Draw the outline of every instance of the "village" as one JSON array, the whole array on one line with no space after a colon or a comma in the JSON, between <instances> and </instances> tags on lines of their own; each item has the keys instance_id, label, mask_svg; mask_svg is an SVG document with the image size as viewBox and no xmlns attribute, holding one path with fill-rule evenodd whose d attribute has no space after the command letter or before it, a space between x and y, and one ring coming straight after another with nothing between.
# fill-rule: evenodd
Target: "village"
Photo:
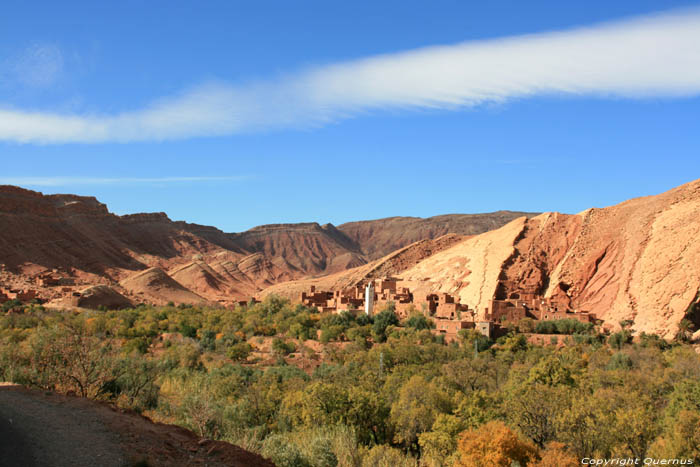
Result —
<instances>
[{"instance_id":1,"label":"village","mask_svg":"<svg viewBox=\"0 0 700 467\"><path fill-rule=\"evenodd\" d=\"M490 306L481 313L448 293L433 293L422 296L416 296L396 278L373 279L364 285L359 285L344 290L328 291L316 290L316 286L311 286L309 290L300 294L299 300L303 305L316 308L320 312L328 312L339 313L343 312L364 313L371 316L391 306L399 319L406 319L413 313L420 313L434 321L435 327L432 332L445 337L446 342L455 341L462 330L473 329L489 338L496 337L500 334L505 323L516 323L525 318L536 320L548 320L571 319L591 324L596 321L595 315L584 311L576 311L569 308L566 304L542 297L533 291L522 291L495 298L490 301Z\"/></svg>"},{"instance_id":2,"label":"village","mask_svg":"<svg viewBox=\"0 0 700 467\"><path fill-rule=\"evenodd\" d=\"M26 284L22 287L0 284L0 303L12 300L16 300L22 302L28 302L42 298L46 299L46 297L42 297L40 290L50 290L54 297L61 296L68 294L72 295L80 293L75 290L76 281L65 272L58 269L51 269L43 272L35 276L32 280L34 287L27 287Z\"/></svg>"},{"instance_id":3,"label":"village","mask_svg":"<svg viewBox=\"0 0 700 467\"><path fill-rule=\"evenodd\" d=\"M460 331L472 329L490 338L497 337L503 333L508 324L515 324L526 318L537 321L571 319L586 323L596 323L596 315L584 311L572 310L566 303L550 298L544 298L534 289L527 289L507 281L499 281L494 298L490 300L490 306L480 310L462 302L451 294L442 292L416 295L397 278L385 277L371 280L346 289L333 291L319 290L314 286L299 295L298 302L324 313L339 313L343 312L360 313L372 316L391 306L399 319L405 319L414 313L420 313L434 322L433 333L444 336L447 343L458 339ZM44 271L33 279L38 288L49 288L70 298L69 303L77 306L81 293L74 289L75 280L58 270ZM38 298L39 294L36 289L1 287L0 292L0 303L10 300L28 302ZM243 306L259 302L254 297L248 300L234 301L236 305Z\"/></svg>"}]
</instances>

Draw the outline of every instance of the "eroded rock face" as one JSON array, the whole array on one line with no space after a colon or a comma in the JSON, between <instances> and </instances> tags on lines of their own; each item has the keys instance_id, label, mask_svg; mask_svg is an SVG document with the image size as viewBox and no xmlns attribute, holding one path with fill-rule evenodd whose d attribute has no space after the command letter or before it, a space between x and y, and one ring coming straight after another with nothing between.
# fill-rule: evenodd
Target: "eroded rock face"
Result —
<instances>
[{"instance_id":1,"label":"eroded rock face","mask_svg":"<svg viewBox=\"0 0 700 467\"><path fill-rule=\"evenodd\" d=\"M588 309L607 321L616 323L624 319L632 319L638 331L656 332L669 337L675 334L677 326L700 289L700 244L697 240L700 229L700 179L657 196L634 199L609 208L584 211L579 215L582 219L581 231L550 282L549 294L553 294L553 288L560 282L570 285L568 293L578 307Z\"/></svg>"},{"instance_id":2,"label":"eroded rock face","mask_svg":"<svg viewBox=\"0 0 700 467\"><path fill-rule=\"evenodd\" d=\"M421 281L426 281L424 287L459 295L462 302L475 307L482 313L491 298L502 298L519 290L534 290L546 297L557 297L568 302L572 308L593 313L614 328L621 320L633 319L636 331L654 332L669 338L676 334L678 325L700 289L700 204L700 180L682 186L661 195L635 199L605 209L590 209L576 215L546 213L530 219L520 218L495 231L476 236L431 257L403 273L401 278L417 283L413 287L418 289Z\"/></svg>"},{"instance_id":3,"label":"eroded rock face","mask_svg":"<svg viewBox=\"0 0 700 467\"><path fill-rule=\"evenodd\" d=\"M397 275L406 270L420 263L427 258L460 242L467 237L454 234L449 234L438 238L422 240L395 251L384 257L366 264L340 272L319 277L283 282L267 288L260 293L262 297L273 294L297 300L301 293L309 290L309 287L314 286L320 290L343 290L365 284L370 280Z\"/></svg>"},{"instance_id":4,"label":"eroded rock face","mask_svg":"<svg viewBox=\"0 0 700 467\"><path fill-rule=\"evenodd\" d=\"M516 242L527 225L527 217L521 217L496 230L471 237L426 259L415 266L402 273L399 277L407 282L410 289L420 296L438 292L445 292L459 297L461 303L467 304L481 312L488 306L495 293L505 263L514 254Z\"/></svg>"}]
</instances>

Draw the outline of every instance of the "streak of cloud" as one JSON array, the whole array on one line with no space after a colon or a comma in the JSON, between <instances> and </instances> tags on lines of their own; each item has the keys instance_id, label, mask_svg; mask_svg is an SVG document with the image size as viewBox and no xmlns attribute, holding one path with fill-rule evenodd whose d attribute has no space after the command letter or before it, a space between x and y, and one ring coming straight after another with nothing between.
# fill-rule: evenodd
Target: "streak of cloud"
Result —
<instances>
[{"instance_id":1,"label":"streak of cloud","mask_svg":"<svg viewBox=\"0 0 700 467\"><path fill-rule=\"evenodd\" d=\"M314 127L360 114L384 110L457 109L542 95L594 96L600 98L688 97L700 95L700 9L694 8L568 30L431 47L317 67L267 81L238 85L215 83L196 87L177 96L161 99L141 109L114 115L84 114L67 114L7 108L0 105L0 140L27 143L79 143L157 141L232 134L274 128Z\"/></svg>"},{"instance_id":2,"label":"streak of cloud","mask_svg":"<svg viewBox=\"0 0 700 467\"><path fill-rule=\"evenodd\" d=\"M204 176L198 177L164 177L142 178L125 177L119 178L89 177L62 177L0 177L0 185L37 186L52 187L82 185L114 185L137 184L159 184L205 182L222 182L243 181L249 177L243 176L224 176L208 177Z\"/></svg>"}]
</instances>

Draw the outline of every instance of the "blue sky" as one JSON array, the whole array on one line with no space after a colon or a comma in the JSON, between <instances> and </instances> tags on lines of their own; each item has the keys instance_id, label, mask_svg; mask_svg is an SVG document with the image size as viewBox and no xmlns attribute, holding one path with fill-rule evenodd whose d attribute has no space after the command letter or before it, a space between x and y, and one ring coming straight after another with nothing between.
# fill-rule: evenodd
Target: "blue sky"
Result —
<instances>
[{"instance_id":1,"label":"blue sky","mask_svg":"<svg viewBox=\"0 0 700 467\"><path fill-rule=\"evenodd\" d=\"M312 221L338 223L398 215L423 216L503 210L576 212L660 192L699 177L700 140L700 4L696 2L561 2L363 1L150 2L4 2L0 22L0 180L47 193L75 193L96 196L117 214L163 210L172 218L238 231L266 223Z\"/></svg>"}]
</instances>

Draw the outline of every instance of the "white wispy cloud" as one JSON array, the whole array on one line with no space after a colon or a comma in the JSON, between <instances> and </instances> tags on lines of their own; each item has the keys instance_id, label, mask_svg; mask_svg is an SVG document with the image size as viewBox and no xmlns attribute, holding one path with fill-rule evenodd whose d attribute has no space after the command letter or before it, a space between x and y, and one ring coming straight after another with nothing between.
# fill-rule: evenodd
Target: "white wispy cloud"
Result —
<instances>
[{"instance_id":1,"label":"white wispy cloud","mask_svg":"<svg viewBox=\"0 0 700 467\"><path fill-rule=\"evenodd\" d=\"M686 97L700 94L700 9L696 8L567 30L424 48L317 67L271 80L240 85L216 83L199 86L176 96L161 99L141 109L114 115L65 114L0 107L0 140L39 143L80 143L166 140L231 134L267 128L318 126L361 113L379 110L454 109L539 95L588 95L619 98Z\"/></svg>"},{"instance_id":2,"label":"white wispy cloud","mask_svg":"<svg viewBox=\"0 0 700 467\"><path fill-rule=\"evenodd\" d=\"M34 43L19 51L15 54L5 59L0 65L0 77L5 81L13 81L27 87L40 88L52 85L64 70L64 58L61 49L54 44L46 43Z\"/></svg>"},{"instance_id":3,"label":"white wispy cloud","mask_svg":"<svg viewBox=\"0 0 700 467\"><path fill-rule=\"evenodd\" d=\"M161 184L193 182L240 181L247 179L247 176L220 176L210 177L206 176L180 177L164 177L142 178L123 177L119 178L91 177L63 177L57 176L55 177L0 177L0 185L37 186L55 187L60 186L89 185L151 184Z\"/></svg>"}]
</instances>

